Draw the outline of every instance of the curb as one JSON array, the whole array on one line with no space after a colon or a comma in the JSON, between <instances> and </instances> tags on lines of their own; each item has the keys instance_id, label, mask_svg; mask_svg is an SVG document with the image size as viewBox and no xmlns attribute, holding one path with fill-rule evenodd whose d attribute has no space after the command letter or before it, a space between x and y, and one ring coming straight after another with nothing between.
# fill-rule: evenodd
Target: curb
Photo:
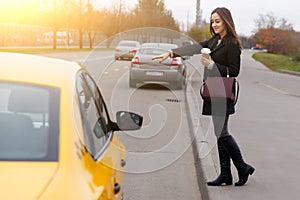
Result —
<instances>
[{"instance_id":1,"label":"curb","mask_svg":"<svg viewBox=\"0 0 300 200\"><path fill-rule=\"evenodd\" d=\"M225 194L225 190L218 190L218 188L208 187L206 183L208 179L213 179L218 176L219 172L219 167L217 155L216 139L213 132L209 131L209 125L208 128L207 133L203 133L205 129L203 123L209 118L201 117L201 111L199 103L203 104L199 93L197 93L198 89L192 87L190 78L187 82L187 86L185 91L185 95L188 121L189 125L190 133L192 140L192 146L194 154L195 164L198 183L199 189L201 194L202 200L224 200Z\"/></svg>"},{"instance_id":2,"label":"curb","mask_svg":"<svg viewBox=\"0 0 300 200\"><path fill-rule=\"evenodd\" d=\"M274 70L277 72L291 75L300 76L300 72L296 72L287 70L277 69L279 70Z\"/></svg>"},{"instance_id":3,"label":"curb","mask_svg":"<svg viewBox=\"0 0 300 200\"><path fill-rule=\"evenodd\" d=\"M195 164L196 170L197 180L202 199L205 200L211 199L209 197L208 189L205 183L206 178L202 166L201 161L199 157L199 153L197 144L197 140L196 135L197 131L195 131L194 122L195 118L196 117L191 114L191 109L192 103L194 107L195 105L195 104L191 102L189 97L191 96L191 88L190 81L187 81L187 86L185 90L185 96L186 108L188 113L187 115L189 126L190 131L190 135L192 139L192 147L194 155Z\"/></svg>"}]
</instances>

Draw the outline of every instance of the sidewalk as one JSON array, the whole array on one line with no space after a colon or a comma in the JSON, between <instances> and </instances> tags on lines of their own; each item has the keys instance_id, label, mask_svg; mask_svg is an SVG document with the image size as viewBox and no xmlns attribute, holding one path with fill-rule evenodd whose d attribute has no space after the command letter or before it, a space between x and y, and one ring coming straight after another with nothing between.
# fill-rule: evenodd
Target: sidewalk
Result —
<instances>
[{"instance_id":1,"label":"sidewalk","mask_svg":"<svg viewBox=\"0 0 300 200\"><path fill-rule=\"evenodd\" d=\"M219 174L219 163L216 145L216 139L214 135L210 117L201 116L202 106L202 100L199 93L200 87L202 83L202 75L203 69L195 70L199 64L195 63L193 69L189 70L188 84L186 90L186 105L188 113L191 136L193 140L193 146L196 164L197 176L201 193L203 200L237 200L241 199L248 200L253 200L260 199L264 200L299 199L299 187L298 182L300 178L299 170L300 160L299 132L300 122L300 106L299 102L300 92L300 87L294 87L300 84L299 74L287 72L270 70L263 65L252 58L252 52L243 50L242 57L243 68L238 79L241 87L239 101L237 105L237 113L231 117L230 124L230 132L236 139L240 147L245 160L256 168L254 175L249 177L249 179L245 186L239 187L235 187L234 185L217 187L208 187L205 181L215 179ZM238 180L237 171L232 164L231 169L234 183Z\"/></svg>"}]
</instances>

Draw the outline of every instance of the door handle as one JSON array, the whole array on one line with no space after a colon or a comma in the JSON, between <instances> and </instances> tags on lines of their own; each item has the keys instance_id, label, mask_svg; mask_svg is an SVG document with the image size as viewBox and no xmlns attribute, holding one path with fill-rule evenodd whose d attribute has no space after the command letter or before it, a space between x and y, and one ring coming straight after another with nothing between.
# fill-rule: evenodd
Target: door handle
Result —
<instances>
[{"instance_id":1,"label":"door handle","mask_svg":"<svg viewBox=\"0 0 300 200\"><path fill-rule=\"evenodd\" d=\"M126 165L126 161L123 159L121 159L121 167L124 167Z\"/></svg>"},{"instance_id":2,"label":"door handle","mask_svg":"<svg viewBox=\"0 0 300 200\"><path fill-rule=\"evenodd\" d=\"M118 194L120 192L121 188L121 186L117 183L115 183L114 188L114 194Z\"/></svg>"}]
</instances>

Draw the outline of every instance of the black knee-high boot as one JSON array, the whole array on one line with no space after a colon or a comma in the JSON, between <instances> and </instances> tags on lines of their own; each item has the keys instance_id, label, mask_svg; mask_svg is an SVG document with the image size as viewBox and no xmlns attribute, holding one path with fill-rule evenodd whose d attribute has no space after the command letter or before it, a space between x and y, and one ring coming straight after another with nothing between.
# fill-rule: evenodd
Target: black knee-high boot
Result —
<instances>
[{"instance_id":1,"label":"black knee-high boot","mask_svg":"<svg viewBox=\"0 0 300 200\"><path fill-rule=\"evenodd\" d=\"M217 143L218 147L218 151L220 164L220 174L215 180L208 182L207 183L208 186L219 186L223 184L224 183L227 185L231 185L232 183L232 176L230 166L230 157L224 146L220 141L221 139L219 138Z\"/></svg>"},{"instance_id":2,"label":"black knee-high boot","mask_svg":"<svg viewBox=\"0 0 300 200\"><path fill-rule=\"evenodd\" d=\"M226 148L229 153L230 156L233 161L234 164L237 169L239 178L239 181L235 183L235 186L241 186L245 184L247 182L249 175L252 175L255 170L252 166L244 162L242 155L237 143L236 142L232 136L231 135L222 138L222 142Z\"/></svg>"}]
</instances>

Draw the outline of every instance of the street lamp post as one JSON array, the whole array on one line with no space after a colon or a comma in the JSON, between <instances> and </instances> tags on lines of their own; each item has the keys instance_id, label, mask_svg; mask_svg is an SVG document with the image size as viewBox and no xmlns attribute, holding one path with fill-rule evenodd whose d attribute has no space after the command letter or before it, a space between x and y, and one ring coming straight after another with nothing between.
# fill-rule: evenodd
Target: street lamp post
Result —
<instances>
[{"instance_id":1,"label":"street lamp post","mask_svg":"<svg viewBox=\"0 0 300 200\"><path fill-rule=\"evenodd\" d=\"M82 36L83 38L82 29L82 15L83 17L82 12L83 12L82 9L83 8L82 4L82 0L80 0L79 3L79 48L81 49L83 46L83 40Z\"/></svg>"},{"instance_id":2,"label":"street lamp post","mask_svg":"<svg viewBox=\"0 0 300 200\"><path fill-rule=\"evenodd\" d=\"M200 4L200 0L197 0L196 7L196 26L199 27L201 26L201 13Z\"/></svg>"}]
</instances>

